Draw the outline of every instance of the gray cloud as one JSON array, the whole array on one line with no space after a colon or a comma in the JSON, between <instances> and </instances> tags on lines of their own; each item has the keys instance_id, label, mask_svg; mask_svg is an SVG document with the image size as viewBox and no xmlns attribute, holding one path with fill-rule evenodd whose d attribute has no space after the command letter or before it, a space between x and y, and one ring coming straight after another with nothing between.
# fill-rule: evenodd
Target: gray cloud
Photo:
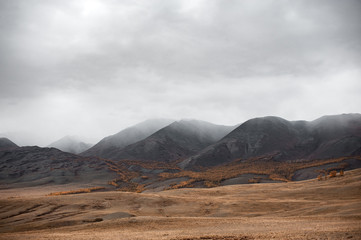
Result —
<instances>
[{"instance_id":1,"label":"gray cloud","mask_svg":"<svg viewBox=\"0 0 361 240\"><path fill-rule=\"evenodd\" d=\"M13 0L2 0L0 4L0 132L29 131L34 133L34 144L47 144L66 134L87 136L94 141L134 123L152 117L186 118L191 117L226 124L237 124L253 116L276 115L290 119L306 118L310 120L324 114L335 114L345 112L360 112L361 42L361 2L356 0L333 1L232 1L209 0L187 1L119 1L81 0L77 1Z\"/></svg>"}]
</instances>

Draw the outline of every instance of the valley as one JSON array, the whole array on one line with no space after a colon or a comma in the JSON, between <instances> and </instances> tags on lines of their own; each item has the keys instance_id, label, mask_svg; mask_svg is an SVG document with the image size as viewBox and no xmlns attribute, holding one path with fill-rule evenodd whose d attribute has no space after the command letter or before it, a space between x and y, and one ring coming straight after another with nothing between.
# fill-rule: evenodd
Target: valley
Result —
<instances>
[{"instance_id":1,"label":"valley","mask_svg":"<svg viewBox=\"0 0 361 240\"><path fill-rule=\"evenodd\" d=\"M37 188L23 196L1 191L0 210L0 239L148 239L310 239L361 239L361 188L361 169L344 172L345 176L339 176L323 181L317 179L295 182L234 185L206 189L188 188L149 193L136 193L113 191L54 196L49 196L50 190L39 195Z\"/></svg>"}]
</instances>

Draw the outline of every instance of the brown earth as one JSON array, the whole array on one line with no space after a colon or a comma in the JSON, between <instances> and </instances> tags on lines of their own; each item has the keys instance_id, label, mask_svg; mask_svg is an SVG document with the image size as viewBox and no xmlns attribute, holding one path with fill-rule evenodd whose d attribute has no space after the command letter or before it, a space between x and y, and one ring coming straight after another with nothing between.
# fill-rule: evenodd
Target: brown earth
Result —
<instances>
[{"instance_id":1,"label":"brown earth","mask_svg":"<svg viewBox=\"0 0 361 240\"><path fill-rule=\"evenodd\" d=\"M226 186L207 189L181 189L152 193L98 192L71 195L45 196L55 189L32 188L0 191L0 239L144 239L235 239L239 240L262 239L361 239L361 169L344 172L346 176L340 176L322 181L312 180L296 182L255 184Z\"/></svg>"}]
</instances>

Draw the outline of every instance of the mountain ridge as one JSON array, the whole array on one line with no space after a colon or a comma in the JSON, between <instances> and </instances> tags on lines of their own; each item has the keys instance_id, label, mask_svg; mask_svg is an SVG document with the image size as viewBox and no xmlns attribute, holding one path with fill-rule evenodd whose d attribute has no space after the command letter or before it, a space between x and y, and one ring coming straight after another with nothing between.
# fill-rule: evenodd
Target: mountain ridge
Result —
<instances>
[{"instance_id":1,"label":"mountain ridge","mask_svg":"<svg viewBox=\"0 0 361 240\"><path fill-rule=\"evenodd\" d=\"M229 162L238 158L248 158L270 154L274 154L276 159L281 160L303 159L328 158L351 154L351 155L361 147L361 114L346 114L342 115L337 115L325 116L310 122L304 121L290 121L277 117L267 117L250 119L239 126L222 139L213 145L208 147L197 154L183 161L180 166L184 168L198 165L201 166L211 166L224 163ZM338 150L331 150L336 146ZM350 144L354 147L347 148Z\"/></svg>"},{"instance_id":2,"label":"mountain ridge","mask_svg":"<svg viewBox=\"0 0 361 240\"><path fill-rule=\"evenodd\" d=\"M119 160L120 159L146 160L169 162L180 159L184 157L195 153L205 147L215 142L222 137L234 127L230 126L217 125L203 121L193 120L181 120L172 123L169 125L159 130L143 140L130 145L119 151L113 151L111 159Z\"/></svg>"}]
</instances>

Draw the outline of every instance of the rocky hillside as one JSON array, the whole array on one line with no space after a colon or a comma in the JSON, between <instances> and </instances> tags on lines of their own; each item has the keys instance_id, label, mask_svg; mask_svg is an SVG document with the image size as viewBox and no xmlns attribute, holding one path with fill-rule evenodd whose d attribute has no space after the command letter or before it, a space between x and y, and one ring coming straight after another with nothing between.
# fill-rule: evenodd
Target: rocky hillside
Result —
<instances>
[{"instance_id":1,"label":"rocky hillside","mask_svg":"<svg viewBox=\"0 0 361 240\"><path fill-rule=\"evenodd\" d=\"M208 167L230 162L236 159L245 159L269 155L275 160L279 161L298 160L322 159L356 155L360 153L361 145L361 114L343 114L345 115L326 116L311 122L301 121L289 121L276 117L268 117L252 119L244 123L230 133L221 140L182 162L180 165L184 168L190 168L199 166Z\"/></svg>"},{"instance_id":2,"label":"rocky hillside","mask_svg":"<svg viewBox=\"0 0 361 240\"><path fill-rule=\"evenodd\" d=\"M66 153L54 148L26 147L19 147L14 149L2 150L0 152L0 187L3 188L11 184L12 187L19 187L36 186L48 184L85 183L99 185L107 185L107 181L115 177L115 173L109 170L105 162L99 160L94 158L88 158L80 157L74 154Z\"/></svg>"}]
</instances>

